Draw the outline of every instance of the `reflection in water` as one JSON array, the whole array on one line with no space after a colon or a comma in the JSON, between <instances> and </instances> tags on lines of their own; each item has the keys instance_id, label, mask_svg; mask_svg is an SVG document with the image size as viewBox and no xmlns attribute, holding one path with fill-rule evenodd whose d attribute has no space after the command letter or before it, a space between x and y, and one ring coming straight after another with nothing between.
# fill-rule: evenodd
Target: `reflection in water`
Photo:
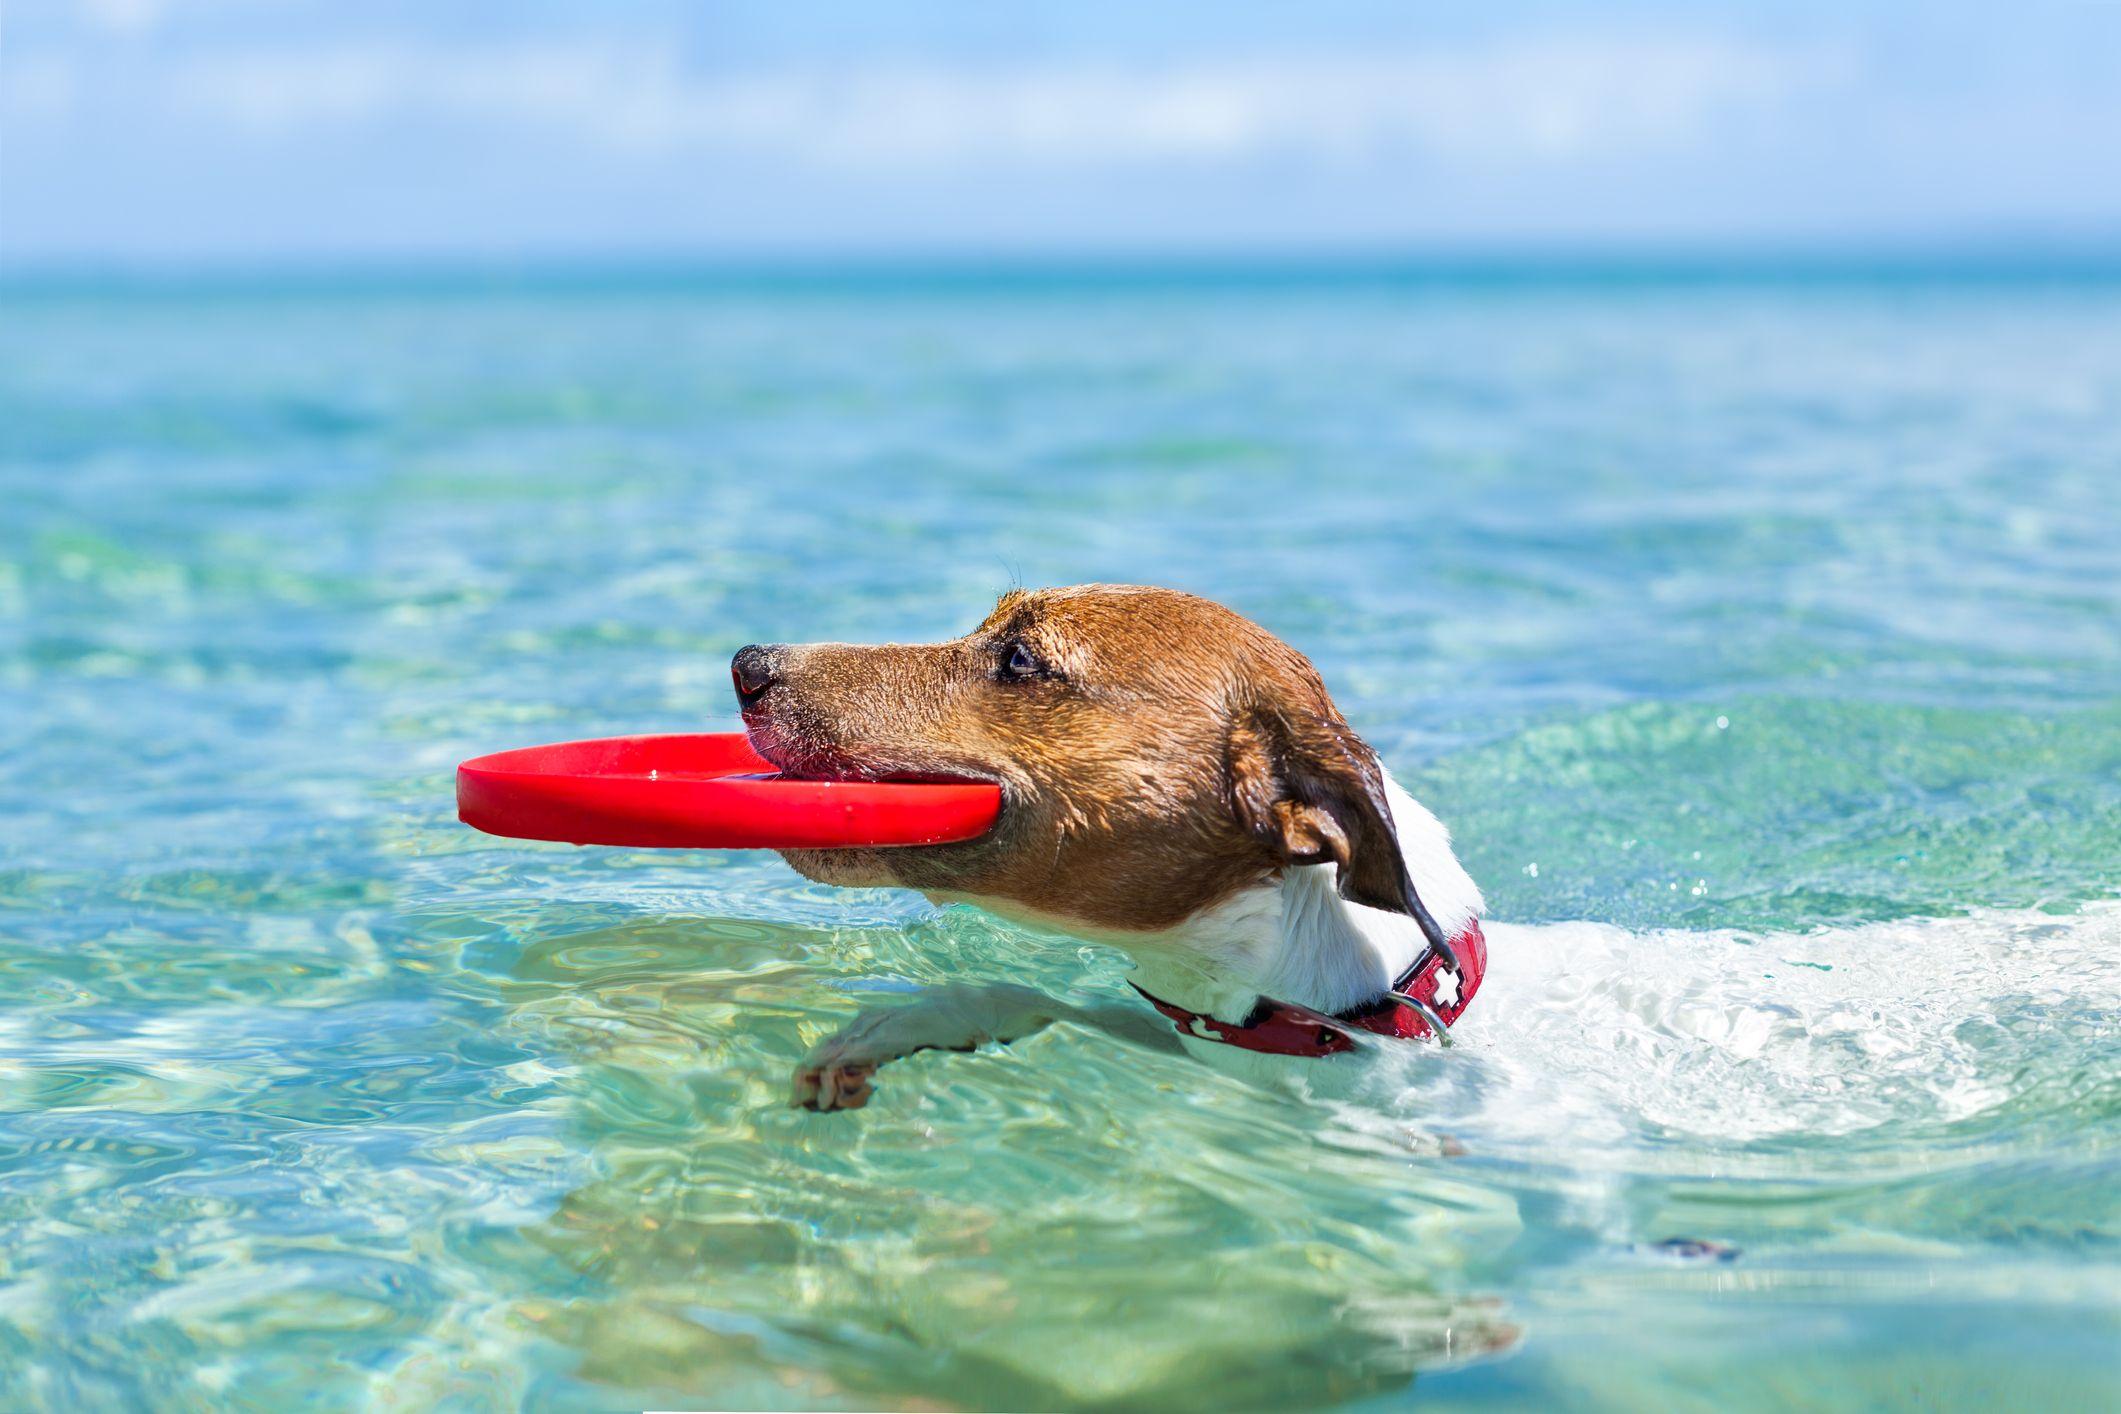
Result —
<instances>
[{"instance_id":1,"label":"reflection in water","mask_svg":"<svg viewBox=\"0 0 2121 1414\"><path fill-rule=\"evenodd\" d=\"M1337 1143L1330 1112L1220 1077L1200 1065L1067 1027L976 1057L917 1056L886 1071L887 1095L862 1115L811 1116L786 1109L785 1075L821 1020L788 1003L801 984L783 962L800 935L720 920L652 920L544 942L524 952L512 1024L547 1029L581 1054L572 1114L597 1175L528 1236L582 1275L589 1298L529 1310L542 1331L583 1351L582 1377L719 1403L875 1402L906 1388L949 1403L1044 1407L1102 1404L1321 1402L1400 1388L1414 1371L1494 1352L1517 1338L1496 1302L1462 1296L1467 1249L1506 1243L1518 1226L1511 1204L1454 1180L1432 1141Z\"/></svg>"},{"instance_id":2,"label":"reflection in water","mask_svg":"<svg viewBox=\"0 0 2121 1414\"><path fill-rule=\"evenodd\" d=\"M520 1313L542 1339L574 1354L576 1379L684 1402L897 1404L908 1397L1007 1407L1335 1402L1384 1395L1518 1348L1527 1315L1557 1338L1530 1367L1459 1391L1469 1399L1595 1376L1649 1394L1648 1366L1618 1369L1589 1332L1630 1304L1699 1325L1684 1303L1712 1293L1736 1322L1746 1306L1898 1297L1996 1195L1921 1157L1926 1135L1946 1136L1973 1173L1997 1134L2069 1133L2112 1114L2112 1089L1976 1007L2044 1008L2047 1029L2112 1031L2094 997L2121 994L2121 911L1874 925L1836 935L1638 934L1587 925L1497 927L1487 1015L1456 1050L1389 1049L1350 1099L1232 1078L1201 1064L1068 1026L971 1057L928 1053L891 1066L870 1109L822 1116L785 1109L785 1071L816 1036L872 997L785 964L791 954L830 959L848 983L890 971L1045 975L1055 988L1115 989L1122 963L955 908L906 928L804 930L709 919L652 918L533 943L505 984L511 1029L533 1029L572 1056L567 1128L592 1174L522 1237L569 1273L570 1298L528 1298ZM2054 1221L2059 1242L2088 1211L2113 1212L2095 1159L2054 1168L2045 1194L2009 1196L2019 1222ZM2020 1287L2013 1273L1961 1264L1962 1300L1987 1301ZM2047 1374L2056 1398L2083 1394L2088 1371ZM1797 1254L1823 1249L1857 1264L1831 1277ZM1960 971L1931 978L1917 961L1954 955ZM2082 1284L2043 1292L2066 1304L2092 1295Z\"/></svg>"}]
</instances>

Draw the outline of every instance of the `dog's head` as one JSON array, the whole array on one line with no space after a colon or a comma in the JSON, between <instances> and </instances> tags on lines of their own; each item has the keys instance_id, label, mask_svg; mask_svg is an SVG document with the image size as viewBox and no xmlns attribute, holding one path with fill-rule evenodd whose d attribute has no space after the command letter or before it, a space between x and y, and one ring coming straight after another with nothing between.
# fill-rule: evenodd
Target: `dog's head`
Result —
<instances>
[{"instance_id":1,"label":"dog's head","mask_svg":"<svg viewBox=\"0 0 2121 1414\"><path fill-rule=\"evenodd\" d=\"M1121 933L1163 930L1292 864L1335 862L1342 893L1352 901L1419 916L1374 752L1350 730L1309 661L1269 632L1211 601L1158 588L1098 585L1008 593L971 634L937 645L782 645L745 647L732 671L752 745L787 774L815 778L992 780L1003 788L1003 812L987 835L960 844L868 850L786 851L788 861L808 877L831 884L896 886L1005 903L1032 914Z\"/></svg>"}]
</instances>

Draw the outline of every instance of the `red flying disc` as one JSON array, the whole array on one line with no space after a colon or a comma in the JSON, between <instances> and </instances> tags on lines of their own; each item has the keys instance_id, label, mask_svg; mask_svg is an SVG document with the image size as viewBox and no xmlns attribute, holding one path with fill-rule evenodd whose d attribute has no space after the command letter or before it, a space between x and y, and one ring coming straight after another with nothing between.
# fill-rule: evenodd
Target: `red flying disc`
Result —
<instances>
[{"instance_id":1,"label":"red flying disc","mask_svg":"<svg viewBox=\"0 0 2121 1414\"><path fill-rule=\"evenodd\" d=\"M782 776L739 733L630 736L559 743L501 752L463 762L457 773L458 816L476 829L496 835L586 844L684 848L845 848L934 844L971 839L990 827L1000 811L1000 787L982 782L909 783L796 779Z\"/></svg>"}]
</instances>

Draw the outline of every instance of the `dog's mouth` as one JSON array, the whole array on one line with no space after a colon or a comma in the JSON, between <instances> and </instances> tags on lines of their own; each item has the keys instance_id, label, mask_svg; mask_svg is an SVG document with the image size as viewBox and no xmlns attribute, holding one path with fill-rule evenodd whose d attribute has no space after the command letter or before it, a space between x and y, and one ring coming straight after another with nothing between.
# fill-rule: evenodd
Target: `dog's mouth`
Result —
<instances>
[{"instance_id":1,"label":"dog's mouth","mask_svg":"<svg viewBox=\"0 0 2121 1414\"><path fill-rule=\"evenodd\" d=\"M998 774L972 766L952 764L946 766L908 764L883 751L856 751L837 745L792 739L767 722L755 721L746 713L746 732L753 749L775 766L782 778L807 781L922 784L1004 784Z\"/></svg>"},{"instance_id":2,"label":"dog's mouth","mask_svg":"<svg viewBox=\"0 0 2121 1414\"><path fill-rule=\"evenodd\" d=\"M994 783L991 778L968 773L884 768L849 762L779 769L782 779L805 781L944 785Z\"/></svg>"}]
</instances>

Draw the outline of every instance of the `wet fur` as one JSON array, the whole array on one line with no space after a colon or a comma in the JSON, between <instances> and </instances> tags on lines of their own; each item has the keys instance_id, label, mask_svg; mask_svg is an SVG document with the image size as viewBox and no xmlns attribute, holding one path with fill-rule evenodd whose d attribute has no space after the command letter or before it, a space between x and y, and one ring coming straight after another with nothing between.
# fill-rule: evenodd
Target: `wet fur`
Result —
<instances>
[{"instance_id":1,"label":"wet fur","mask_svg":"<svg viewBox=\"0 0 2121 1414\"><path fill-rule=\"evenodd\" d=\"M786 851L784 858L809 878L838 885L900 886L1116 944L1137 959L1147 988L1198 1011L1236 1020L1263 994L1333 1012L1376 998L1420 950L1416 895L1453 932L1479 910L1479 894L1451 853L1444 827L1397 787L1338 710L1309 660L1264 629L1210 601L1160 588L1096 585L1010 594L966 637L934 645L805 645L746 650L751 673L772 684L745 707L753 745L791 775L876 778L973 777L1002 785L1004 812L987 836L956 845L853 851ZM1019 1036L1069 1010L1029 1005L1018 988L984 1006L964 988L946 1001L867 1015L816 1052L797 1076L796 1101L831 1108L867 1099L869 1072L898 1053Z\"/></svg>"}]
</instances>

